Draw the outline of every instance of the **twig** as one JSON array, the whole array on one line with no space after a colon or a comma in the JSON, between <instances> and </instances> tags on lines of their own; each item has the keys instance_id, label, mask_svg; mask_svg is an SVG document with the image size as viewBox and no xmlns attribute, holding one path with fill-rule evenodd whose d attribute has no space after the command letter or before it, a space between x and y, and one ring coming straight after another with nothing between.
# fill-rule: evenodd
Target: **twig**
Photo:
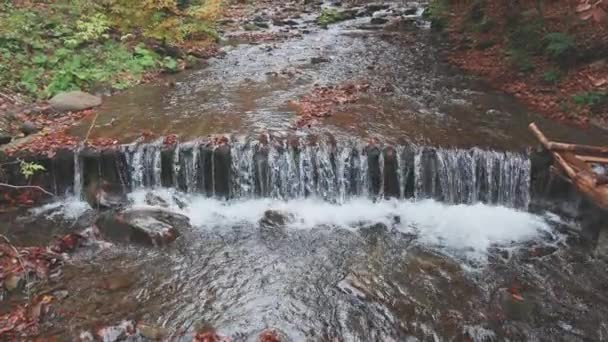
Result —
<instances>
[{"instance_id":1,"label":"twig","mask_svg":"<svg viewBox=\"0 0 608 342\"><path fill-rule=\"evenodd\" d=\"M50 196L55 197L56 197L56 195L42 188L43 187L29 185L25 186L20 186L12 185L4 183L0 183L0 187L4 187L16 189L36 189Z\"/></svg>"},{"instance_id":2,"label":"twig","mask_svg":"<svg viewBox=\"0 0 608 342\"><path fill-rule=\"evenodd\" d=\"M84 139L83 143L87 141L92 130L95 125L99 112L97 111L96 110L95 116L90 126Z\"/></svg>"},{"instance_id":3,"label":"twig","mask_svg":"<svg viewBox=\"0 0 608 342\"><path fill-rule=\"evenodd\" d=\"M1 238L6 241L7 244L12 248L15 253L15 255L23 270L23 271L25 278L26 283L25 288L28 299L29 302L30 298L30 293L28 285L29 285L29 275L22 258L19 252L16 248L6 236L2 234L0 234L0 238Z\"/></svg>"},{"instance_id":4,"label":"twig","mask_svg":"<svg viewBox=\"0 0 608 342\"><path fill-rule=\"evenodd\" d=\"M0 163L0 167L7 166L5 165L10 165L17 164L22 162L22 160L18 159L10 162Z\"/></svg>"}]
</instances>

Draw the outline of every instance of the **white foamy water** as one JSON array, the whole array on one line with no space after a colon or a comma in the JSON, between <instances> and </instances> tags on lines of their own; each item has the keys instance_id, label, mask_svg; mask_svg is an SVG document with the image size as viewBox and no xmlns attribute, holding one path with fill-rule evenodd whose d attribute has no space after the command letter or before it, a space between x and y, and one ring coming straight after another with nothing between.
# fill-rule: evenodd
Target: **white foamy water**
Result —
<instances>
[{"instance_id":1,"label":"white foamy water","mask_svg":"<svg viewBox=\"0 0 608 342\"><path fill-rule=\"evenodd\" d=\"M76 220L91 208L88 203L74 196L70 196L61 200L43 205L43 206L31 209L30 213L36 216L43 215L50 219L61 218L68 220Z\"/></svg>"},{"instance_id":2,"label":"white foamy water","mask_svg":"<svg viewBox=\"0 0 608 342\"><path fill-rule=\"evenodd\" d=\"M232 201L228 202L201 196L186 196L172 191L160 190L153 193L168 203L171 208L188 216L194 226L205 229L230 228L239 225L256 225L267 210L275 210L285 214L289 218L288 229L310 229L318 227L331 227L356 230L362 226L380 223L404 233L416 234L419 244L460 252L469 257L479 258L485 256L487 249L492 246L511 247L515 244L538 239L552 231L548 220L541 216L509 208L478 203L473 205L451 205L429 200L418 201L400 200L390 200L375 202L367 198L351 199L342 204L332 204L319 199L298 199L285 201L273 199L255 199ZM145 192L139 191L130 195L135 206L145 206ZM187 205L181 209L178 205L178 200Z\"/></svg>"},{"instance_id":3,"label":"white foamy water","mask_svg":"<svg viewBox=\"0 0 608 342\"><path fill-rule=\"evenodd\" d=\"M469 258L482 259L487 255L488 248L494 246L512 248L524 242L540 239L548 233L552 234L550 223L555 219L552 215L541 216L505 207L485 205L480 203L471 205L452 205L429 200L418 201L408 200L388 200L376 202L366 198L351 199L342 204L334 204L318 199L311 198L290 200L286 201L266 198L229 201L220 200L198 195L180 193L171 189L161 189L152 191L139 190L129 195L133 208L145 208L156 207L145 200L151 193L166 207L189 217L193 226L202 229L230 229L236 226L256 226L266 211L273 210L281 212L289 218L288 229L310 229L322 227L326 229L347 229L355 231L364 226L381 223L402 233L414 234L418 243L426 246L457 253ZM32 210L33 215L45 215L50 218L61 217L74 220L91 208L85 203L73 197L66 200L43 206Z\"/></svg>"}]
</instances>

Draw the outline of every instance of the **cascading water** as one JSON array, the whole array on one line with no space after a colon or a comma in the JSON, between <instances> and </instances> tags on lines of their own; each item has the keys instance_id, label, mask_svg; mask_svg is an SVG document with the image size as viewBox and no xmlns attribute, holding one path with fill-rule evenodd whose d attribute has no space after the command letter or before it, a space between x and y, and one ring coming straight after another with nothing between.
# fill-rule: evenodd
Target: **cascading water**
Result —
<instances>
[{"instance_id":1,"label":"cascading water","mask_svg":"<svg viewBox=\"0 0 608 342\"><path fill-rule=\"evenodd\" d=\"M174 187L188 193L201 193L220 198L244 198L267 197L281 199L316 197L334 203L342 203L353 197L383 198L390 197L423 199L430 198L449 203L471 203L482 202L526 209L530 201L530 161L527 155L519 153L490 151L477 148L467 149L447 149L409 145L386 147L364 145L359 141L333 143L322 139L312 143L307 140L262 142L240 138L234 140L225 148L198 141L184 143L169 147L159 141L151 144L127 145L120 150L127 164L127 174L132 190L143 188ZM76 163L76 177L83 177L80 163ZM75 187L77 193L82 187Z\"/></svg>"}]
</instances>

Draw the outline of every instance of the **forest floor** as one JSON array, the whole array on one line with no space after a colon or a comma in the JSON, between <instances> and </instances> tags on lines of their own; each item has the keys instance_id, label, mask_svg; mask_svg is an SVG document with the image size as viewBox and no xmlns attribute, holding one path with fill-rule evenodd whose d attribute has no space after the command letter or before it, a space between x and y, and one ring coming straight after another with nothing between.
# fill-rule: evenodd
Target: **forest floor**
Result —
<instances>
[{"instance_id":1,"label":"forest floor","mask_svg":"<svg viewBox=\"0 0 608 342\"><path fill-rule=\"evenodd\" d=\"M438 9L440 14L435 26L439 25L453 46L447 57L450 62L465 71L480 77L494 87L514 96L532 110L549 118L579 126L594 125L604 128L608 128L608 26L590 21L585 22L576 17L565 1L548 2L541 16L531 2L521 7L504 5L496 1L483 6L469 5L454 5Z\"/></svg>"}]
</instances>

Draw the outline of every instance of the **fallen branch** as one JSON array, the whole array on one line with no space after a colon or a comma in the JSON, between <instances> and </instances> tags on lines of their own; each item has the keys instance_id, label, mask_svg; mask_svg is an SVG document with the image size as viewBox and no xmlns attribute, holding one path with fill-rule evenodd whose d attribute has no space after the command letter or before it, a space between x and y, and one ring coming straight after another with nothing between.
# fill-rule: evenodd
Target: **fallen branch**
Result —
<instances>
[{"instance_id":1,"label":"fallen branch","mask_svg":"<svg viewBox=\"0 0 608 342\"><path fill-rule=\"evenodd\" d=\"M2 238L11 248L15 253L15 256L24 272L25 279L26 283L25 287L28 300L30 300L30 293L28 285L30 283L29 280L29 275L26 268L22 258L19 252L16 248L6 236L2 234L0 234L0 238Z\"/></svg>"},{"instance_id":2,"label":"fallen branch","mask_svg":"<svg viewBox=\"0 0 608 342\"><path fill-rule=\"evenodd\" d=\"M548 140L546 136L539 130L535 123L530 123L529 128L536 137L547 150L555 152L564 151L575 152L581 154L608 156L608 147L595 146L589 145L582 145L565 143L555 142Z\"/></svg>"},{"instance_id":3,"label":"fallen branch","mask_svg":"<svg viewBox=\"0 0 608 342\"><path fill-rule=\"evenodd\" d=\"M84 139L83 143L87 143L86 142L88 139L91 132L95 125L99 112L96 112L94 117L88 130Z\"/></svg>"},{"instance_id":4,"label":"fallen branch","mask_svg":"<svg viewBox=\"0 0 608 342\"><path fill-rule=\"evenodd\" d=\"M37 186L25 185L27 186L18 186L5 183L0 183L0 187L3 187L15 189L35 189L40 191L50 196L55 197L57 196L41 187Z\"/></svg>"}]
</instances>

